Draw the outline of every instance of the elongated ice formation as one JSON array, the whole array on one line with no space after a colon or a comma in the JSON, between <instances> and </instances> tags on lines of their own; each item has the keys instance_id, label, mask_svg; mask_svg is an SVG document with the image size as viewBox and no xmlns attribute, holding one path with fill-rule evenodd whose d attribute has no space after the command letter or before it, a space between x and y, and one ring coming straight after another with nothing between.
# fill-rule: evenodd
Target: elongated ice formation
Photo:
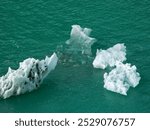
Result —
<instances>
[{"instance_id":1,"label":"elongated ice formation","mask_svg":"<svg viewBox=\"0 0 150 130\"><path fill-rule=\"evenodd\" d=\"M125 64L124 64L120 62L116 63L116 68L113 69L109 74L107 73L104 74L104 88L106 88L108 90L119 93L125 95L127 95L127 92L130 87L136 87L138 85L141 78L140 79L140 75L137 71L136 73L136 67L135 65L131 66L132 65L127 63Z\"/></svg>"},{"instance_id":2,"label":"elongated ice formation","mask_svg":"<svg viewBox=\"0 0 150 130\"><path fill-rule=\"evenodd\" d=\"M97 53L95 58L93 62L94 69L95 68L99 68L104 69L108 66L112 67L115 66L116 62L118 61L122 62L126 60L126 46L125 48L124 44L117 44L112 47L106 50L97 50Z\"/></svg>"},{"instance_id":3,"label":"elongated ice formation","mask_svg":"<svg viewBox=\"0 0 150 130\"><path fill-rule=\"evenodd\" d=\"M72 25L72 29L70 35L70 39L66 41L66 44L70 45L70 48L69 48L72 52L77 53L81 52L82 54L91 55L91 47L94 42L96 42L96 39L94 38L92 38L89 36L92 30L88 28L82 28L78 25Z\"/></svg>"},{"instance_id":4,"label":"elongated ice formation","mask_svg":"<svg viewBox=\"0 0 150 130\"><path fill-rule=\"evenodd\" d=\"M14 95L18 95L22 94L26 92L30 92L35 89L39 87L40 83L42 83L43 79L48 75L50 71L54 70L58 60L57 55L54 53L51 57L47 57L43 60L37 60L33 58L29 58L20 63L20 65L18 69L16 70L11 70L13 69L9 68L7 74L1 77L0 78L0 97L4 98L4 99Z\"/></svg>"}]
</instances>

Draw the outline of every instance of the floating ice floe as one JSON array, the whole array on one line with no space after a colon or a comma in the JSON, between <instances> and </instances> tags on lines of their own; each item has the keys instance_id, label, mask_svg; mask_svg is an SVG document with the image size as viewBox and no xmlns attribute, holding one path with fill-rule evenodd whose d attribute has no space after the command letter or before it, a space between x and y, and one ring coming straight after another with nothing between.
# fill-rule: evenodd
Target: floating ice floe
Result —
<instances>
[{"instance_id":1,"label":"floating ice floe","mask_svg":"<svg viewBox=\"0 0 150 130\"><path fill-rule=\"evenodd\" d=\"M115 66L116 62L118 61L122 62L126 60L126 48L124 44L117 44L112 47L106 50L97 50L96 56L93 62L93 67L95 68L99 68L104 69L108 66L112 67Z\"/></svg>"},{"instance_id":2,"label":"floating ice floe","mask_svg":"<svg viewBox=\"0 0 150 130\"><path fill-rule=\"evenodd\" d=\"M92 38L89 36L92 30L88 28L82 28L78 25L72 25L72 29L70 35L70 39L66 41L66 45L67 44L71 47L69 48L72 52L77 53L81 52L82 54L91 55L91 47L96 40L95 38Z\"/></svg>"},{"instance_id":3,"label":"floating ice floe","mask_svg":"<svg viewBox=\"0 0 150 130\"><path fill-rule=\"evenodd\" d=\"M116 68L115 68L109 73L105 73L104 76L104 88L106 88L108 90L119 93L123 95L127 95L127 92L130 87L136 87L138 85L141 78L140 79L140 75L137 71L136 73L136 67L135 65L131 66L132 65L128 63L124 64L120 62L117 62L116 64Z\"/></svg>"},{"instance_id":4,"label":"floating ice floe","mask_svg":"<svg viewBox=\"0 0 150 130\"><path fill-rule=\"evenodd\" d=\"M37 60L33 58L29 58L20 63L20 65L18 69L16 70L11 70L13 69L9 68L7 74L1 77L0 78L0 97L4 98L4 99L14 95L18 95L22 94L26 92L30 92L35 89L37 89L42 82L44 78L48 75L50 71L54 70L58 60L57 55L54 53L51 57L47 57L43 60Z\"/></svg>"}]
</instances>

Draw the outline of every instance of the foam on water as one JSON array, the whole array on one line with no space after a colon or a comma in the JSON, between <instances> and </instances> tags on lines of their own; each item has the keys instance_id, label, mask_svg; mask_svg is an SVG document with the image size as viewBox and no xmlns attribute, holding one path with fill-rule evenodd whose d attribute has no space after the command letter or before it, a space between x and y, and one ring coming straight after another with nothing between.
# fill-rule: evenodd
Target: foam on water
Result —
<instances>
[{"instance_id":1,"label":"foam on water","mask_svg":"<svg viewBox=\"0 0 150 130\"><path fill-rule=\"evenodd\" d=\"M115 66L116 62L118 61L122 62L126 60L126 48L124 44L117 44L112 47L106 50L102 50L101 48L101 50L97 50L96 56L93 62L93 67L95 68L99 68L104 69L108 66L112 67Z\"/></svg>"},{"instance_id":2,"label":"foam on water","mask_svg":"<svg viewBox=\"0 0 150 130\"><path fill-rule=\"evenodd\" d=\"M137 71L136 73L136 67L135 65L131 66L132 65L128 63L124 64L120 62L117 62L116 64L116 68L114 68L111 72L107 73L104 74L104 88L106 88L108 90L119 93L123 95L127 95L127 92L130 87L136 87L138 85L141 78L140 79L140 75Z\"/></svg>"},{"instance_id":3,"label":"foam on water","mask_svg":"<svg viewBox=\"0 0 150 130\"><path fill-rule=\"evenodd\" d=\"M9 68L7 74L1 77L0 78L0 97L4 98L4 99L14 95L18 95L22 94L26 92L30 92L35 89L37 89L42 82L44 78L48 75L50 71L54 70L57 64L58 59L56 54L54 53L51 57L47 57L46 55L46 58L42 60L37 60L33 58L29 58L20 63L20 65L18 69L16 70L11 70L13 69Z\"/></svg>"}]
</instances>

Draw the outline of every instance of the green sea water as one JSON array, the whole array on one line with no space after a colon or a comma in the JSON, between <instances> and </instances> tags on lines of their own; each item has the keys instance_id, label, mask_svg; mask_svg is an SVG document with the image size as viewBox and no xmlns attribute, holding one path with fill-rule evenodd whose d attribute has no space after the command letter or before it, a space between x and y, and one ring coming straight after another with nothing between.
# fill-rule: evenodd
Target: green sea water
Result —
<instances>
[{"instance_id":1,"label":"green sea water","mask_svg":"<svg viewBox=\"0 0 150 130\"><path fill-rule=\"evenodd\" d=\"M119 94L108 91L102 87L104 86L103 78L104 70L94 69L91 62L85 65L78 65L78 66L58 64L55 70L48 75L39 89L27 94L12 97L4 100L0 99L0 112L150 112L150 0L104 0L106 1L98 0L39 0L32 1L30 0L20 0L16 1L12 0L1 0L0 3L0 76L6 74L10 65L14 70L18 68L20 62L29 57L41 59L47 55L51 55L59 45L64 45L66 40L69 39L70 35L71 25L77 24L83 27L87 27L92 29L92 37L97 38L97 43L93 46L92 51L97 48L105 49L111 47L117 43L125 43L127 50L127 62L137 66L137 70L141 76L141 80L139 85L135 89L131 88L128 92L128 96L123 96Z\"/></svg>"}]
</instances>

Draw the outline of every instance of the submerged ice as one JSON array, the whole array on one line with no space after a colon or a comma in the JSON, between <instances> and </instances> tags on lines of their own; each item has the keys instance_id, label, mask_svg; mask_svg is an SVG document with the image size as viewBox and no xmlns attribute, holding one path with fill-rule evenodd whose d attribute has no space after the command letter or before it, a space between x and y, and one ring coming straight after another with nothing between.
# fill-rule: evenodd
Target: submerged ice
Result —
<instances>
[{"instance_id":1,"label":"submerged ice","mask_svg":"<svg viewBox=\"0 0 150 130\"><path fill-rule=\"evenodd\" d=\"M13 69L9 68L7 74L1 77L0 78L0 97L4 98L4 99L14 95L17 95L22 94L26 92L30 92L35 89L37 89L42 82L44 78L48 75L50 71L54 70L58 60L57 55L54 53L51 57L47 57L46 55L46 58L42 60L37 60L33 58L29 58L20 63L20 65L18 69L16 70L11 70Z\"/></svg>"},{"instance_id":2,"label":"submerged ice","mask_svg":"<svg viewBox=\"0 0 150 130\"><path fill-rule=\"evenodd\" d=\"M132 65L128 63L124 64L120 62L117 62L116 64L116 68L115 68L109 73L105 73L104 76L104 88L106 88L108 90L119 93L125 95L127 95L127 92L130 87L136 87L138 85L141 78L140 79L140 75L137 71L136 73L136 67L135 65L131 66Z\"/></svg>"},{"instance_id":3,"label":"submerged ice","mask_svg":"<svg viewBox=\"0 0 150 130\"><path fill-rule=\"evenodd\" d=\"M118 61L122 62L126 60L126 48L124 44L117 44L112 47L106 50L97 50L96 56L93 62L93 67L95 68L99 68L104 69L108 66L112 67L115 66L116 62Z\"/></svg>"},{"instance_id":4,"label":"submerged ice","mask_svg":"<svg viewBox=\"0 0 150 130\"><path fill-rule=\"evenodd\" d=\"M59 59L59 63L62 63L64 65L70 65L77 66L81 64L85 64L84 65L92 62L93 58L92 56L91 47L96 41L96 39L91 37L90 36L92 30L89 28L83 28L79 26L81 25L72 25L72 28L70 34L70 38L65 43L67 44L62 45L58 45L56 51L58 55Z\"/></svg>"},{"instance_id":5,"label":"submerged ice","mask_svg":"<svg viewBox=\"0 0 150 130\"><path fill-rule=\"evenodd\" d=\"M90 37L90 34L92 30L88 28L82 28L78 25L72 25L72 29L70 35L70 39L66 41L66 43L69 47L70 51L77 54L80 52L83 54L87 55L91 55L91 47L96 40L95 38Z\"/></svg>"}]
</instances>

